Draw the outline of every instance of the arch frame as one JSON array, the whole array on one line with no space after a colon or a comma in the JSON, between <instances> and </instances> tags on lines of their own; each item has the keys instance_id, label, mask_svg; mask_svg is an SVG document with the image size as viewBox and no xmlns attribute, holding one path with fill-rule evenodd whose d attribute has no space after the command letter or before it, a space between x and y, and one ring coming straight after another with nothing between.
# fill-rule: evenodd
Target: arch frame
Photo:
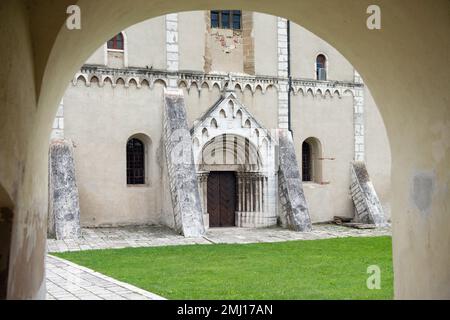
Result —
<instances>
[{"instance_id":1,"label":"arch frame","mask_svg":"<svg viewBox=\"0 0 450 320\"><path fill-rule=\"evenodd\" d=\"M317 53L316 51L314 62L314 75L316 75L316 80L321 81L329 81L329 59L328 55L324 52L322 51L318 51ZM325 60L325 66L326 78L327 79L323 80L318 79L317 74L317 69L318 67L317 60L320 55L324 56Z\"/></svg>"},{"instance_id":2,"label":"arch frame","mask_svg":"<svg viewBox=\"0 0 450 320\"><path fill-rule=\"evenodd\" d=\"M142 187L152 187L152 170L151 172L153 157L153 145L152 140L149 135L140 132L129 135L126 141L125 146L127 146L129 141L133 139L137 139L143 144L144 152L144 184L128 184L128 177L126 174L126 183L127 187L131 188ZM125 155L127 158L127 147L126 149ZM125 162L127 166L127 159ZM124 169L127 170L127 168Z\"/></svg>"},{"instance_id":3,"label":"arch frame","mask_svg":"<svg viewBox=\"0 0 450 320\"><path fill-rule=\"evenodd\" d=\"M302 145L302 173L303 171L303 144L308 143L310 150L310 170L309 174L311 178L308 180L303 180L303 173L302 175L302 179L304 183L308 183L323 184L323 145L320 139L311 136L303 140Z\"/></svg>"},{"instance_id":4,"label":"arch frame","mask_svg":"<svg viewBox=\"0 0 450 320\"><path fill-rule=\"evenodd\" d=\"M350 0L332 1L327 0L262 2L258 1L228 0L173 2L140 1L138 5L131 7L126 2L115 0L110 2L81 0L77 2L83 9L83 29L76 32L67 30L65 8L73 3L68 0L59 0L57 6L47 1L26 8L20 1L6 0L5 9L0 14L5 21L12 21L11 26L1 30L12 48L17 48L16 43L23 43L22 50L3 50L1 54L4 61L11 62L11 77L2 77L12 85L0 86L0 90L9 92L10 88L27 88L35 94L17 100L13 94L7 104L0 103L1 114L7 119L15 119L15 127L22 133L10 142L1 140L2 162L11 168L24 166L27 170L22 179L18 170L1 169L0 182L17 186L18 199L22 202L17 207L15 257L17 271L10 282L8 296L12 298L43 298L43 247L45 230L38 227L28 229L29 238L20 237L26 226L25 221L34 226L40 226L45 218L45 188L35 181L46 181L46 150L39 146L46 146L53 119L67 83L79 67L102 42L114 33L135 23L170 12L174 12L235 6L244 10L257 11L285 17L302 25L340 50L361 74L371 90L386 125L392 148L392 184L395 195L392 205L394 243L395 297L400 298L449 298L450 271L446 267L450 258L450 244L447 240L450 218L447 212L450 202L448 168L450 161L447 142L450 115L448 105L450 98L448 65L441 69L434 67L442 52L449 52L450 45L448 11L448 0L414 1L406 6L402 1L374 0L383 6L383 31L368 30L365 26L367 2ZM423 208L420 194L425 194L430 200ZM6 137L14 137L14 131L8 132L7 126L1 134ZM21 250L25 247L30 247L31 255L25 258ZM30 261L38 265L31 271L24 266ZM435 188L420 188L421 180ZM379 79L381 65L384 79ZM80 44L74 51L73 43ZM318 12L317 7L327 8Z\"/></svg>"},{"instance_id":5,"label":"arch frame","mask_svg":"<svg viewBox=\"0 0 450 320\"><path fill-rule=\"evenodd\" d=\"M124 66L125 68L129 66L128 59L128 39L125 29L117 33L118 34L122 33L124 45L124 49L123 50L108 48L107 44L107 40L103 45L104 59L104 65L107 66L109 62L108 55L109 52L114 52L123 53L123 60Z\"/></svg>"}]
</instances>

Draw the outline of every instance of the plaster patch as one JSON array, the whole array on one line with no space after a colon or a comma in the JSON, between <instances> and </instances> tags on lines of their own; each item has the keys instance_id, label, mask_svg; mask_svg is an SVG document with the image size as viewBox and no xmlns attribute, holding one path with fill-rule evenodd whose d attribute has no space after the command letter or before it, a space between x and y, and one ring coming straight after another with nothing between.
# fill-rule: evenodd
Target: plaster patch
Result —
<instances>
[{"instance_id":1,"label":"plaster patch","mask_svg":"<svg viewBox=\"0 0 450 320\"><path fill-rule=\"evenodd\" d=\"M419 172L413 177L411 193L411 198L414 205L416 207L419 209L423 216L427 216L430 211L432 203L432 197L434 192L435 184L435 176L434 172Z\"/></svg>"},{"instance_id":2,"label":"plaster patch","mask_svg":"<svg viewBox=\"0 0 450 320\"><path fill-rule=\"evenodd\" d=\"M432 134L439 136L432 142L432 155L433 159L437 162L441 162L445 157L446 153L450 150L450 121L445 122L447 123L441 122L438 123L431 128Z\"/></svg>"}]
</instances>

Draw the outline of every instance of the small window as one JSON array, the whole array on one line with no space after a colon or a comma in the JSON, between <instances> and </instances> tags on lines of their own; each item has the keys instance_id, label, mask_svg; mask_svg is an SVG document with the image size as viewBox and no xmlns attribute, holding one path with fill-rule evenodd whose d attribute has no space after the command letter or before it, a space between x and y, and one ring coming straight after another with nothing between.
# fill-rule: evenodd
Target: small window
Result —
<instances>
[{"instance_id":1,"label":"small window","mask_svg":"<svg viewBox=\"0 0 450 320\"><path fill-rule=\"evenodd\" d=\"M308 182L312 181L312 160L311 147L309 143L305 141L302 145L302 179L304 182Z\"/></svg>"},{"instance_id":2,"label":"small window","mask_svg":"<svg viewBox=\"0 0 450 320\"><path fill-rule=\"evenodd\" d=\"M322 54L321 54L317 56L316 61L316 74L317 80L321 80L323 81L327 80L327 65L326 57Z\"/></svg>"},{"instance_id":3,"label":"small window","mask_svg":"<svg viewBox=\"0 0 450 320\"><path fill-rule=\"evenodd\" d=\"M140 139L133 138L128 141L127 146L127 185L134 185L145 184L145 149L144 144Z\"/></svg>"},{"instance_id":4,"label":"small window","mask_svg":"<svg viewBox=\"0 0 450 320\"><path fill-rule=\"evenodd\" d=\"M233 29L240 30L241 28L241 19L242 19L241 15L241 11L233 11L232 19Z\"/></svg>"},{"instance_id":5,"label":"small window","mask_svg":"<svg viewBox=\"0 0 450 320\"><path fill-rule=\"evenodd\" d=\"M219 28L219 13L220 15L219 11L211 11L211 28Z\"/></svg>"},{"instance_id":6,"label":"small window","mask_svg":"<svg viewBox=\"0 0 450 320\"><path fill-rule=\"evenodd\" d=\"M227 29L230 28L230 11L222 11L221 14L221 28Z\"/></svg>"},{"instance_id":7,"label":"small window","mask_svg":"<svg viewBox=\"0 0 450 320\"><path fill-rule=\"evenodd\" d=\"M119 50L124 50L124 37L122 33L120 33L108 41L107 46L108 49Z\"/></svg>"},{"instance_id":8,"label":"small window","mask_svg":"<svg viewBox=\"0 0 450 320\"><path fill-rule=\"evenodd\" d=\"M307 182L322 183L322 147L321 143L318 139L314 137L310 137L302 142L302 181Z\"/></svg>"},{"instance_id":9,"label":"small window","mask_svg":"<svg viewBox=\"0 0 450 320\"><path fill-rule=\"evenodd\" d=\"M211 28L216 28L229 29L240 30L242 24L241 19L242 21L242 14L240 10L215 10L211 12Z\"/></svg>"}]
</instances>

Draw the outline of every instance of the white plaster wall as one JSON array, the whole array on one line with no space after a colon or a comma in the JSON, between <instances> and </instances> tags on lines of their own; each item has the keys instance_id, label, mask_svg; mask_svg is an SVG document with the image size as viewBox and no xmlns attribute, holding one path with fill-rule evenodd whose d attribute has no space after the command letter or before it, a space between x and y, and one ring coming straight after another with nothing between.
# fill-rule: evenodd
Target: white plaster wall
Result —
<instances>
[{"instance_id":1,"label":"white plaster wall","mask_svg":"<svg viewBox=\"0 0 450 320\"><path fill-rule=\"evenodd\" d=\"M264 75L277 76L278 72L277 32L277 18L278 17L261 13L253 13L253 32L252 32L254 39L255 71L256 75Z\"/></svg>"},{"instance_id":2,"label":"white plaster wall","mask_svg":"<svg viewBox=\"0 0 450 320\"><path fill-rule=\"evenodd\" d=\"M243 93L239 93L238 95L243 103L253 115L255 119L268 129L274 129L278 127L278 92L274 87L270 87L265 93L258 89L253 93L250 89L245 89Z\"/></svg>"},{"instance_id":3,"label":"white plaster wall","mask_svg":"<svg viewBox=\"0 0 450 320\"><path fill-rule=\"evenodd\" d=\"M366 87L364 91L365 101L365 142L366 164L367 169L383 208L386 218L390 220L391 214L390 206L391 196L391 152L386 129L383 120L370 92L370 90Z\"/></svg>"},{"instance_id":4,"label":"white plaster wall","mask_svg":"<svg viewBox=\"0 0 450 320\"><path fill-rule=\"evenodd\" d=\"M304 183L304 189L306 198L309 208L312 222L322 222L332 220L335 215L353 217L353 206L349 192L350 180L350 164L353 159L353 100L352 96L340 98L336 96L328 98L305 96L300 94L292 97L292 127L297 159L301 166L302 152L302 144L305 139L312 137L319 139L322 145L322 158L335 158L335 160L322 160L322 181L331 183L322 185L315 183Z\"/></svg>"},{"instance_id":5,"label":"white plaster wall","mask_svg":"<svg viewBox=\"0 0 450 320\"><path fill-rule=\"evenodd\" d=\"M105 45L103 45L94 52L86 62L86 64L103 65L105 65Z\"/></svg>"},{"instance_id":6,"label":"white plaster wall","mask_svg":"<svg viewBox=\"0 0 450 320\"><path fill-rule=\"evenodd\" d=\"M128 46L128 65L131 67L152 67L155 69L165 69L166 65L165 50L166 42L165 17L163 16L141 22L125 30L126 31Z\"/></svg>"},{"instance_id":7,"label":"white plaster wall","mask_svg":"<svg viewBox=\"0 0 450 320\"><path fill-rule=\"evenodd\" d=\"M304 28L294 23L291 23L291 72L293 77L316 79L315 63L318 53L323 53L328 59L328 72L327 79L330 80L353 81L354 75L354 68L335 48L312 33Z\"/></svg>"},{"instance_id":8,"label":"white plaster wall","mask_svg":"<svg viewBox=\"0 0 450 320\"><path fill-rule=\"evenodd\" d=\"M204 65L205 44L206 36L206 32L205 11L196 11L192 12L184 12L178 14L179 51L179 70L200 71L204 71Z\"/></svg>"},{"instance_id":9,"label":"white plaster wall","mask_svg":"<svg viewBox=\"0 0 450 320\"><path fill-rule=\"evenodd\" d=\"M205 86L199 90L195 84L190 87L189 93L187 88L183 88L183 91L185 99L187 114L189 128L193 126L195 120L201 117L201 115L207 111L220 98L221 94L220 90L215 86L211 90Z\"/></svg>"},{"instance_id":10,"label":"white plaster wall","mask_svg":"<svg viewBox=\"0 0 450 320\"><path fill-rule=\"evenodd\" d=\"M213 28L207 38L207 49L212 58L211 62L211 70L214 71L229 73L228 72L244 73L244 60L243 39L241 31L234 31L230 29L225 29ZM225 38L224 42L220 41Z\"/></svg>"},{"instance_id":11,"label":"white plaster wall","mask_svg":"<svg viewBox=\"0 0 450 320\"><path fill-rule=\"evenodd\" d=\"M165 22L165 16L160 16L134 25L124 30L126 39L125 50L127 54L128 66L145 68L147 67L157 69L165 69L166 65L165 50L166 41ZM102 44L89 58L85 64L104 65L105 63L105 44ZM115 63L111 61L107 61L107 66L123 68L123 62Z\"/></svg>"},{"instance_id":12,"label":"white plaster wall","mask_svg":"<svg viewBox=\"0 0 450 320\"><path fill-rule=\"evenodd\" d=\"M161 145L162 123L162 85L156 83L154 91L144 87L138 90L134 85L127 89L122 84L113 89L108 83L102 89L93 83L89 89L80 81L76 87L69 87L65 95L65 134L67 139L71 139L75 145L74 152L77 182L79 188L82 226L94 226L140 224L160 224L162 212L170 217L170 210L166 211L163 205L161 172L163 163ZM150 165L146 167L148 174L148 184L140 186L127 186L126 177L126 143L131 136L138 133L146 134L151 140L151 148L147 149Z\"/></svg>"}]
</instances>

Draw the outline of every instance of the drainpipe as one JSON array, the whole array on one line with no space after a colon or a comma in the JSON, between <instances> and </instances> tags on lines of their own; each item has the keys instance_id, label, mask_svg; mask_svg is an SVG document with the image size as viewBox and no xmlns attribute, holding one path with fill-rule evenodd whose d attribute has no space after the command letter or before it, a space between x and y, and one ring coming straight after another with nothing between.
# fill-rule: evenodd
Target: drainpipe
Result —
<instances>
[{"instance_id":1,"label":"drainpipe","mask_svg":"<svg viewBox=\"0 0 450 320\"><path fill-rule=\"evenodd\" d=\"M293 137L292 131L291 120L291 89L292 85L291 68L291 47L290 40L291 36L290 31L290 20L287 20L287 40L288 68L288 129L291 133Z\"/></svg>"}]
</instances>

